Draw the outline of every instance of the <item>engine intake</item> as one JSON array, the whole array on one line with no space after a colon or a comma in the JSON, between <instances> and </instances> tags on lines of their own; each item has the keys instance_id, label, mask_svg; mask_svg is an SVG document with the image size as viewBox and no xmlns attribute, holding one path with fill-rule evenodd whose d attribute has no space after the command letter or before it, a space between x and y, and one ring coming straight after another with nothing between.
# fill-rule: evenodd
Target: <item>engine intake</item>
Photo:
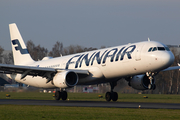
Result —
<instances>
[{"instance_id":1,"label":"engine intake","mask_svg":"<svg viewBox=\"0 0 180 120\"><path fill-rule=\"evenodd\" d=\"M78 82L78 76L75 72L71 71L62 71L64 72L59 72L54 76L53 80L53 84L57 87L62 88L66 88L75 86Z\"/></svg>"},{"instance_id":2,"label":"engine intake","mask_svg":"<svg viewBox=\"0 0 180 120\"><path fill-rule=\"evenodd\" d=\"M132 88L139 90L144 90L148 89L148 85L150 84L150 81L147 75L143 74L144 75L139 75L133 76L133 78L129 81L129 85L133 87ZM153 85L155 83L155 79L153 76L153 81L152 79Z\"/></svg>"}]
</instances>

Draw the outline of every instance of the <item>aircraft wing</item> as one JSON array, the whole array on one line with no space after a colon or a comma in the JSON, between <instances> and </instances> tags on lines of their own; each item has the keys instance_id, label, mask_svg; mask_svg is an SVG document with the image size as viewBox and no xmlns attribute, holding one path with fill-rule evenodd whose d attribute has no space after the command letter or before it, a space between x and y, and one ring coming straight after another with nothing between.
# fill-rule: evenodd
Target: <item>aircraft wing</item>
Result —
<instances>
[{"instance_id":1,"label":"aircraft wing","mask_svg":"<svg viewBox=\"0 0 180 120\"><path fill-rule=\"evenodd\" d=\"M175 70L179 69L180 71L180 66L172 66L174 67L169 67L161 71L164 71Z\"/></svg>"},{"instance_id":2,"label":"aircraft wing","mask_svg":"<svg viewBox=\"0 0 180 120\"><path fill-rule=\"evenodd\" d=\"M50 80L52 80L52 79L55 74L55 73L63 71L66 71L67 69L60 69L48 68L40 67L26 66L14 65L4 64L0 64L0 73L10 74L14 74L18 73L21 74L21 79L22 79L28 75L34 76L38 76L45 77ZM69 70L74 72L78 74L84 74L89 75L89 71L87 70L80 70L68 69Z\"/></svg>"}]
</instances>

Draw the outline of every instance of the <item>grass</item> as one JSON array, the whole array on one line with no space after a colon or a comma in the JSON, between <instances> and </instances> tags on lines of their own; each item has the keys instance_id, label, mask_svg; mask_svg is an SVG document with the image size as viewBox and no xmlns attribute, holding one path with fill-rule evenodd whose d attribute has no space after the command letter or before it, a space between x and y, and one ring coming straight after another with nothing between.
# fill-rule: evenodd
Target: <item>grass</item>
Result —
<instances>
[{"instance_id":1,"label":"grass","mask_svg":"<svg viewBox=\"0 0 180 120\"><path fill-rule=\"evenodd\" d=\"M0 119L3 120L7 119L10 120L25 120L23 119L30 120L34 119L39 120L39 119L48 120L59 119L63 120L66 119L71 120L78 119L76 120L83 119L82 120L86 119L86 120L90 119L94 120L95 119L111 120L115 119L128 120L140 120L138 119L145 120L150 120L154 119L159 120L164 120L175 119L179 120L180 116L180 110L157 109L134 109L114 108L95 108L87 107L89 108L81 107L68 107L48 106L29 106L9 105L0 105Z\"/></svg>"},{"instance_id":2,"label":"grass","mask_svg":"<svg viewBox=\"0 0 180 120\"><path fill-rule=\"evenodd\" d=\"M176 109L175 110L169 109L141 109L119 108L105 108L83 107L70 107L48 106L38 106L30 105L32 106L24 105L0 105L0 120L6 120L4 119L13 120L25 120L23 119L30 120L34 119L39 120L39 119L46 120L53 120L57 119L66 120L66 119L71 120L77 119L78 120L87 120L91 119L92 120L97 119L102 120L100 119L107 120L117 119L126 120L155 120L153 119L160 120L167 120L171 119L175 120L179 120L180 116L180 110ZM128 102L146 102L167 103L180 103L180 95L148 94L119 94L119 100L117 101ZM53 95L53 93L26 92L26 93L22 92L16 93L18 92L0 92L0 99L21 99L50 100L54 100ZM98 95L103 95L104 98L104 94L92 93L69 93L68 99L72 100L95 101L105 101L105 99L100 99L99 100ZM11 96L8 98L6 98L6 94L8 94ZM148 96L148 98L143 98L143 96Z\"/></svg>"},{"instance_id":3,"label":"grass","mask_svg":"<svg viewBox=\"0 0 180 120\"><path fill-rule=\"evenodd\" d=\"M118 102L145 102L162 103L180 103L180 95L168 94L119 94L119 97ZM48 93L30 92L0 92L0 99L27 99L44 100L54 100L53 95L53 93ZM104 96L106 94L92 93L68 93L68 99L71 100L75 100L92 101L105 101ZM98 98L98 95L102 95L104 97L102 98ZM11 96L8 98L6 98L6 94L8 94ZM147 96L149 98L144 98L143 96Z\"/></svg>"}]
</instances>

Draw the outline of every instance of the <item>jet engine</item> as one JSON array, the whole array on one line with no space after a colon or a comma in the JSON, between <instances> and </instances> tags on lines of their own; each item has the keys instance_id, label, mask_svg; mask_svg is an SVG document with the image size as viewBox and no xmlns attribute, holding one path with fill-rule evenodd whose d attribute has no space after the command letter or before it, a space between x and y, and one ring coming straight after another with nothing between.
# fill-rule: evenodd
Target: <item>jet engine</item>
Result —
<instances>
[{"instance_id":1,"label":"jet engine","mask_svg":"<svg viewBox=\"0 0 180 120\"><path fill-rule=\"evenodd\" d=\"M62 71L64 72L59 72L54 76L53 80L53 84L57 87L62 88L66 88L75 86L78 82L78 76L75 72L71 71Z\"/></svg>"},{"instance_id":2,"label":"jet engine","mask_svg":"<svg viewBox=\"0 0 180 120\"><path fill-rule=\"evenodd\" d=\"M139 90L144 90L148 89L148 85L150 84L150 80L148 76L144 74L142 75L137 75L132 77L132 79L130 79L129 84L132 88ZM154 76L152 82L153 85L156 86L154 85L155 81Z\"/></svg>"}]
</instances>

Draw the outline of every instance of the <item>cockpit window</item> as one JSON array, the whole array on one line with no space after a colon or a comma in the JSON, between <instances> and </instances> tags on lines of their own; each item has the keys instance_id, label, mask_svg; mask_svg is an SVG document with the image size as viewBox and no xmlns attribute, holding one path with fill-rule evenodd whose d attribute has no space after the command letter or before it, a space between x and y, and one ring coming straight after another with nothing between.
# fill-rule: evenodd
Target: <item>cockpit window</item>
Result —
<instances>
[{"instance_id":1,"label":"cockpit window","mask_svg":"<svg viewBox=\"0 0 180 120\"><path fill-rule=\"evenodd\" d=\"M151 52L152 48L153 47L149 48L148 52Z\"/></svg>"},{"instance_id":2,"label":"cockpit window","mask_svg":"<svg viewBox=\"0 0 180 120\"><path fill-rule=\"evenodd\" d=\"M158 47L158 50L163 51L165 51L165 48L163 47Z\"/></svg>"},{"instance_id":3,"label":"cockpit window","mask_svg":"<svg viewBox=\"0 0 180 120\"><path fill-rule=\"evenodd\" d=\"M169 51L171 50L167 47L164 48L168 51Z\"/></svg>"},{"instance_id":4,"label":"cockpit window","mask_svg":"<svg viewBox=\"0 0 180 120\"><path fill-rule=\"evenodd\" d=\"M154 47L152 51L156 51L157 49L157 47Z\"/></svg>"},{"instance_id":5,"label":"cockpit window","mask_svg":"<svg viewBox=\"0 0 180 120\"><path fill-rule=\"evenodd\" d=\"M148 52L153 52L158 50L159 51L170 51L168 47L153 47L149 48Z\"/></svg>"}]
</instances>

